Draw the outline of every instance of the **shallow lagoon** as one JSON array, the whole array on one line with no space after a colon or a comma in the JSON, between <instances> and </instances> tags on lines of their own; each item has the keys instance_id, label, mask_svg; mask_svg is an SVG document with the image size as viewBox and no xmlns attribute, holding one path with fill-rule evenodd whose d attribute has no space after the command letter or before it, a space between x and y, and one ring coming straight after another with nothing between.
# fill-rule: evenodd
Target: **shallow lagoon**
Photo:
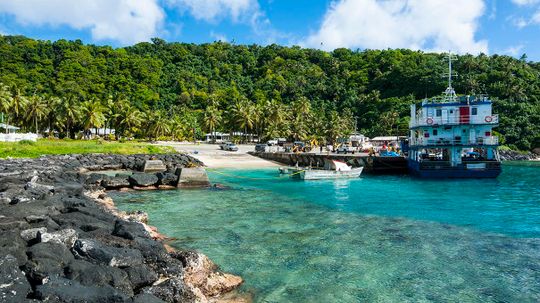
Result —
<instances>
[{"instance_id":1,"label":"shallow lagoon","mask_svg":"<svg viewBox=\"0 0 540 303\"><path fill-rule=\"evenodd\" d=\"M164 233L177 239L173 245L201 250L227 271L241 275L246 281L242 291L252 292L258 302L540 302L540 165L532 164L505 165L503 174L496 180L462 180L428 181L401 176L365 176L358 180L301 182L278 177L275 170L219 170L210 172L211 181L231 186L232 190L198 190L122 193L112 195L120 209L140 209L149 212L151 226L155 225Z\"/></svg>"}]
</instances>

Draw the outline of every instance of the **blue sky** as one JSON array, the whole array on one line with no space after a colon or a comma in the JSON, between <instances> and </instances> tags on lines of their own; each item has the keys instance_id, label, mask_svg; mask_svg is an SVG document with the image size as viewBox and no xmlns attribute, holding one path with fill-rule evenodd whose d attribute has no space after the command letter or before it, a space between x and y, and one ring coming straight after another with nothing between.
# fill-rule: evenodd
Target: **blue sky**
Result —
<instances>
[{"instance_id":1,"label":"blue sky","mask_svg":"<svg viewBox=\"0 0 540 303\"><path fill-rule=\"evenodd\" d=\"M157 37L170 41L202 43L219 40L243 44L267 44L298 45L329 50L339 47L355 49L408 48L429 51L448 51L477 54L481 52L492 54L503 54L519 57L525 52L530 60L540 61L540 0L371 0L134 0L0 0L0 34L20 34L39 39L56 40L61 38L82 40L86 43L120 46L127 45Z\"/></svg>"}]
</instances>

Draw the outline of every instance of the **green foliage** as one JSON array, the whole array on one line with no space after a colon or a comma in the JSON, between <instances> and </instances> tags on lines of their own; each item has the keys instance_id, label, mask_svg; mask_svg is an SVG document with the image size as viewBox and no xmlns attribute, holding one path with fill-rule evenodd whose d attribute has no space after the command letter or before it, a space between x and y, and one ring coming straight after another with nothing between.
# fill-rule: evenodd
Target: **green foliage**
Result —
<instances>
[{"instance_id":1,"label":"green foliage","mask_svg":"<svg viewBox=\"0 0 540 303\"><path fill-rule=\"evenodd\" d=\"M444 91L446 84L441 75L445 70L444 55L403 49L354 51L347 49L337 49L331 52L296 47L237 45L220 42L204 44L167 43L160 39L116 49L106 46L84 45L79 41L38 41L19 36L0 36L0 111L6 113L6 122L18 125L29 131L59 132L62 137L76 138L81 131L100 127L115 128L117 138L172 138L176 140L192 140L212 131L254 133L263 138L284 137L303 140L312 139L331 141L355 128L352 120L357 120L357 129L369 136L406 134L409 120L409 105L426 97L432 97ZM540 120L540 64L498 55L488 56L460 55L454 67L459 76L453 83L457 92L463 94L489 94L494 100L494 112L500 113L500 137L509 145L522 149L531 149L539 146Z\"/></svg>"},{"instance_id":2,"label":"green foliage","mask_svg":"<svg viewBox=\"0 0 540 303\"><path fill-rule=\"evenodd\" d=\"M71 154L98 153L131 154L146 153L170 153L175 151L172 148L168 147L155 146L147 144L134 142L118 143L120 142L109 142L101 140L76 140L70 139L66 140L50 139L41 139L36 142L25 140L17 142L0 142L0 158L12 157L19 158L32 158L44 155Z\"/></svg>"},{"instance_id":3,"label":"green foliage","mask_svg":"<svg viewBox=\"0 0 540 303\"><path fill-rule=\"evenodd\" d=\"M33 141L29 140L22 140L17 143L20 145L30 145L32 146L37 144Z\"/></svg>"}]
</instances>

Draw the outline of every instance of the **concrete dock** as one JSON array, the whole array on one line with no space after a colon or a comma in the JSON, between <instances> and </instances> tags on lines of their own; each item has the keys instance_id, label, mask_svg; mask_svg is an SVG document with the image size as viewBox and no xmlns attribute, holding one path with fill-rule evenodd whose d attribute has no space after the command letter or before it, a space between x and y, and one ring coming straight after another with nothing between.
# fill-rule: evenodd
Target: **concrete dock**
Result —
<instances>
[{"instance_id":1,"label":"concrete dock","mask_svg":"<svg viewBox=\"0 0 540 303\"><path fill-rule=\"evenodd\" d=\"M265 159L281 163L285 165L294 165L305 166L322 167L324 164L324 159L329 159L343 161L354 167L358 167L363 166L366 173L381 174L405 174L408 172L407 165L407 161L405 157L392 157L370 156L366 154L343 154L305 153L268 152L249 152L249 154Z\"/></svg>"}]
</instances>

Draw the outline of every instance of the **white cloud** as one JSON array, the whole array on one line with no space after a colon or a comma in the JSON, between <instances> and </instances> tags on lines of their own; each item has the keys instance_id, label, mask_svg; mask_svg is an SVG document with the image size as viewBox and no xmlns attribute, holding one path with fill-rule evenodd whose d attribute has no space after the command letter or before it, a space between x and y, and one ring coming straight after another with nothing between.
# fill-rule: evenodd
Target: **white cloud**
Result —
<instances>
[{"instance_id":1,"label":"white cloud","mask_svg":"<svg viewBox=\"0 0 540 303\"><path fill-rule=\"evenodd\" d=\"M540 2L540 0L511 0L513 3L520 6L524 6L536 4Z\"/></svg>"},{"instance_id":2,"label":"white cloud","mask_svg":"<svg viewBox=\"0 0 540 303\"><path fill-rule=\"evenodd\" d=\"M530 23L529 21L524 19L525 18L519 17L517 18L511 18L512 23L518 28L520 29L525 27L529 25Z\"/></svg>"},{"instance_id":3,"label":"white cloud","mask_svg":"<svg viewBox=\"0 0 540 303\"><path fill-rule=\"evenodd\" d=\"M226 35L218 33L216 33L213 31L211 31L209 35L217 41L226 42L228 42Z\"/></svg>"},{"instance_id":4,"label":"white cloud","mask_svg":"<svg viewBox=\"0 0 540 303\"><path fill-rule=\"evenodd\" d=\"M540 24L540 9L538 10L537 10L535 14L532 17L530 22L534 24Z\"/></svg>"},{"instance_id":5,"label":"white cloud","mask_svg":"<svg viewBox=\"0 0 540 303\"><path fill-rule=\"evenodd\" d=\"M511 46L505 49L502 53L505 54L512 56L516 56L521 55L524 47L523 43L519 45Z\"/></svg>"},{"instance_id":6,"label":"white cloud","mask_svg":"<svg viewBox=\"0 0 540 303\"><path fill-rule=\"evenodd\" d=\"M119 41L124 44L146 41L155 35L164 17L163 11L156 0L120 0L116 1L106 0L87 0L83 1L65 0L51 0L47 1L35 0L18 1L14 0L0 0L0 13L6 13L14 15L17 22L23 25L50 25L54 26L67 25L78 30L85 29L90 29L93 40L103 40L107 39Z\"/></svg>"},{"instance_id":7,"label":"white cloud","mask_svg":"<svg viewBox=\"0 0 540 303\"><path fill-rule=\"evenodd\" d=\"M264 44L274 43L279 40L287 38L289 36L274 29L270 21L262 10L257 0L165 0L169 6L177 9L183 13L189 13L196 19L211 23L215 23L224 19L229 18L236 23L246 24L250 26L253 34L258 37L262 37ZM210 33L212 38L225 41L227 37L221 37L214 33ZM234 41L236 37L232 36L230 40Z\"/></svg>"},{"instance_id":8,"label":"white cloud","mask_svg":"<svg viewBox=\"0 0 540 303\"><path fill-rule=\"evenodd\" d=\"M484 40L477 41L474 36L478 26L478 19L483 15L485 7L483 0L457 0L453 1L439 0L411 0L407 1L395 0L378 1L374 0L341 0L332 4L325 15L320 29L307 38L301 44L312 47L318 47L330 50L340 47L353 47L382 49L387 48L406 48L439 51L450 51L464 53L468 52L472 53L487 52L489 44Z\"/></svg>"},{"instance_id":9,"label":"white cloud","mask_svg":"<svg viewBox=\"0 0 540 303\"><path fill-rule=\"evenodd\" d=\"M169 4L179 8L182 11L189 11L190 14L197 19L212 22L225 17L231 17L233 21L237 22L241 19L249 18L251 15L259 13L259 6L257 0L167 0Z\"/></svg>"}]
</instances>

